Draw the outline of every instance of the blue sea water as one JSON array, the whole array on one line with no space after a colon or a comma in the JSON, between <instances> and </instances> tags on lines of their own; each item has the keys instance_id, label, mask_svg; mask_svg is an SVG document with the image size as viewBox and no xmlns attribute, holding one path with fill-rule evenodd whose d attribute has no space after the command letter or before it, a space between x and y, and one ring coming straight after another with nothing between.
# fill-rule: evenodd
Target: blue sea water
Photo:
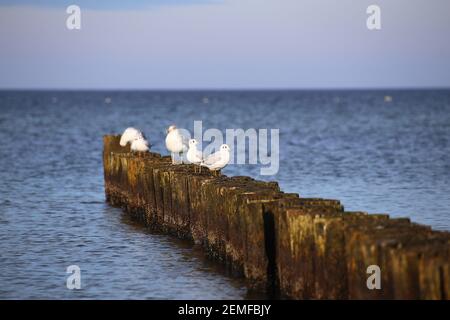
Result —
<instances>
[{"instance_id":1,"label":"blue sea water","mask_svg":"<svg viewBox=\"0 0 450 320\"><path fill-rule=\"evenodd\" d=\"M221 267L205 258L200 248L164 235L152 233L131 221L119 209L113 208L104 202L102 155L102 135L109 133L119 133L128 126L136 126L144 131L157 152L167 153L164 146L164 129L171 123L192 130L194 120L202 120L204 128L280 129L280 170L276 176L260 176L260 165L233 165L222 170L225 175L249 175L258 179L278 181L283 191L299 193L302 197L322 197L340 199L347 210L389 214L394 217L409 217L415 222L432 225L435 229L450 230L450 91L379 91L182 91L54 92L0 91L0 298L65 298L201 299L254 298L242 280L228 276ZM76 264L80 266L82 274L82 290L66 289L66 267ZM393 101L386 101L385 96L391 96Z\"/></svg>"}]
</instances>

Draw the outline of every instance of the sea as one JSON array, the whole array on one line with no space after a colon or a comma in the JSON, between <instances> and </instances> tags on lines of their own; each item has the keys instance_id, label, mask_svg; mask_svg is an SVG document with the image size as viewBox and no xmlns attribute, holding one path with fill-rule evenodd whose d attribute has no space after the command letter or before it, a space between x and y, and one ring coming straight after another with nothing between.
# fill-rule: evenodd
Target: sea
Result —
<instances>
[{"instance_id":1,"label":"sea","mask_svg":"<svg viewBox=\"0 0 450 320\"><path fill-rule=\"evenodd\" d=\"M278 181L282 191L297 193L302 197L320 197L340 200L347 211L363 211L371 213L387 213L394 217L409 217L413 222L430 225L437 230L450 230L450 90L318 90L200 91L0 91L0 299L242 299L265 298L264 294L251 291L245 281L230 274L223 267L207 258L199 246L151 231L132 220L119 209L112 207L105 202L102 161L102 137L106 134L118 134L131 125L141 129L150 141L153 150L168 155L164 144L165 130L171 124L193 131L194 121L202 121L203 129L279 130L279 170L274 175L261 175L262 164L232 164L221 171L228 176L244 175L267 181ZM71 266L79 267L81 289L68 289Z\"/></svg>"}]
</instances>

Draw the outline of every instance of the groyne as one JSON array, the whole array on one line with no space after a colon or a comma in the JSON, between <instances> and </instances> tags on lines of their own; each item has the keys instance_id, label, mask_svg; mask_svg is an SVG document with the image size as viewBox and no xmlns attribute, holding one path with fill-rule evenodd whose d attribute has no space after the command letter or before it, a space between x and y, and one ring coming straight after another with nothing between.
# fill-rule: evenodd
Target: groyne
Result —
<instances>
[{"instance_id":1,"label":"groyne","mask_svg":"<svg viewBox=\"0 0 450 320\"><path fill-rule=\"evenodd\" d=\"M391 219L387 214L368 214L364 212L347 212L338 200L315 198L303 198L295 194L283 193L276 182L261 182L248 177L215 177L204 169L202 173L196 173L193 165L171 165L170 158L156 153L132 154L128 147L119 147L120 136L106 135L104 139L103 157L106 200L112 205L120 207L151 228L193 241L203 246L207 254L227 265L233 273L245 277L255 290L265 290L283 297L295 299L450 299L450 233L435 231L429 227L413 223L406 219ZM367 280L371 275L366 269L374 264L380 268L381 289L368 289Z\"/></svg>"}]
</instances>

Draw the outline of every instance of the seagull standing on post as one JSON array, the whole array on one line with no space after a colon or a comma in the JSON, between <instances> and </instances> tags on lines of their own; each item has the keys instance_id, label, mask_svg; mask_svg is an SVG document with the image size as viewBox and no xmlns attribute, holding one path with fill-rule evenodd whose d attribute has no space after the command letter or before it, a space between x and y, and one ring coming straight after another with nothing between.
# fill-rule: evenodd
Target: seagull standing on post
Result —
<instances>
[{"instance_id":1,"label":"seagull standing on post","mask_svg":"<svg viewBox=\"0 0 450 320\"><path fill-rule=\"evenodd\" d=\"M128 143L132 143L135 139L137 139L141 137L144 138L144 137L141 131L132 127L130 127L126 129L121 136L120 142L120 146L125 147Z\"/></svg>"},{"instance_id":2,"label":"seagull standing on post","mask_svg":"<svg viewBox=\"0 0 450 320\"><path fill-rule=\"evenodd\" d=\"M175 125L171 125L167 130L167 135L165 140L166 146L167 149L171 152L172 164L176 164L175 155L176 154L180 157L180 153L183 153L187 148L183 140L183 137Z\"/></svg>"},{"instance_id":3,"label":"seagull standing on post","mask_svg":"<svg viewBox=\"0 0 450 320\"><path fill-rule=\"evenodd\" d=\"M149 150L151 146L146 139L142 136L132 141L131 146L131 151L144 152L150 151Z\"/></svg>"},{"instance_id":4,"label":"seagull standing on post","mask_svg":"<svg viewBox=\"0 0 450 320\"><path fill-rule=\"evenodd\" d=\"M196 139L190 139L189 142L189 148L186 157L189 162L197 166L198 165L200 165L203 159L203 155L201 151L197 149L197 147L198 143ZM201 166L200 169L201 171Z\"/></svg>"},{"instance_id":5,"label":"seagull standing on post","mask_svg":"<svg viewBox=\"0 0 450 320\"><path fill-rule=\"evenodd\" d=\"M214 172L215 174L220 175L220 170L226 166L229 163L230 159L230 149L228 145L226 144L222 144L219 150L213 154L209 155L208 157L204 158L200 165L206 167L210 170Z\"/></svg>"}]
</instances>

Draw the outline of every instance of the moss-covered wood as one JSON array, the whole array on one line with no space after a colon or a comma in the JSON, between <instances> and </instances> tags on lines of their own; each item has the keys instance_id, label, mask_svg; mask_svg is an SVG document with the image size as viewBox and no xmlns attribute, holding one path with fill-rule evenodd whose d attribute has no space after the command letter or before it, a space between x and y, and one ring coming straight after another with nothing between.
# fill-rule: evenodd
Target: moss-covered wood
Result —
<instances>
[{"instance_id":1,"label":"moss-covered wood","mask_svg":"<svg viewBox=\"0 0 450 320\"><path fill-rule=\"evenodd\" d=\"M293 299L450 299L450 237L448 232L433 231L428 227L411 223L408 219L391 219L385 214L369 214L362 212L345 212L340 201L317 198L302 198L295 194L282 193L277 183L257 181L248 177L215 177L206 170L196 174L193 165L172 165L169 157L163 157L156 153L132 154L128 147L119 147L119 136L105 136L103 157L106 199L110 204L120 207L150 227L201 244L210 256L224 263L236 274L246 277L254 288L265 290ZM368 290L366 283L368 276L366 270L369 265L377 265L381 268L382 290Z\"/></svg>"}]
</instances>

